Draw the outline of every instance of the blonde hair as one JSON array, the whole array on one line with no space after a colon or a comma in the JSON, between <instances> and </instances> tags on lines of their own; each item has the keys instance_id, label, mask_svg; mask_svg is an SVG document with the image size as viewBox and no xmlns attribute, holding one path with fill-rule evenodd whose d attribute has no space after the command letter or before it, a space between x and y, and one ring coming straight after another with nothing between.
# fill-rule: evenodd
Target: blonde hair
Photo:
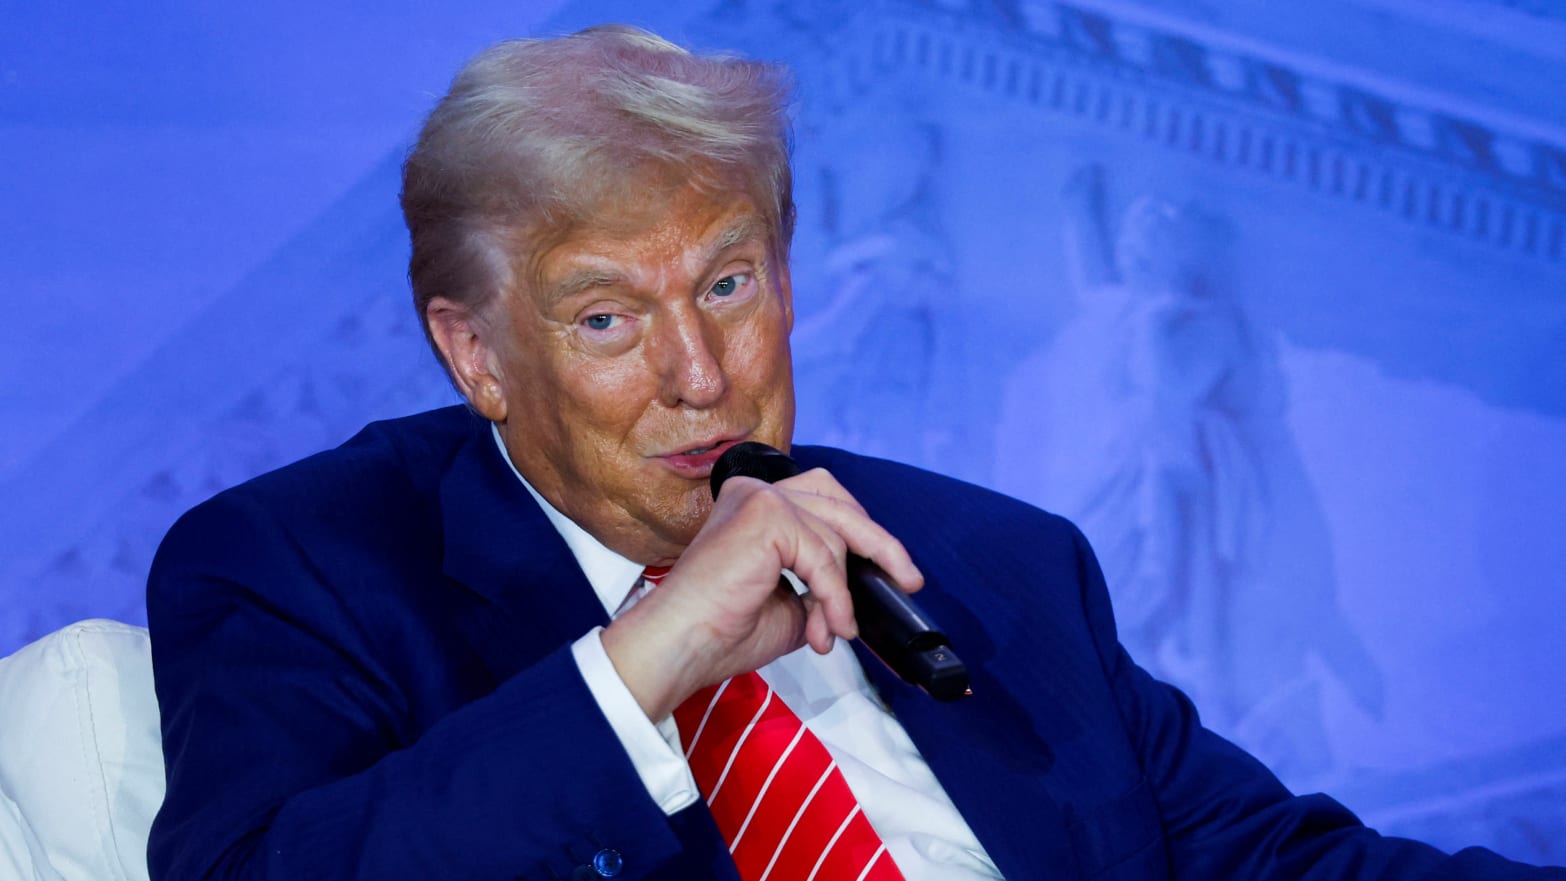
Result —
<instances>
[{"instance_id":1,"label":"blonde hair","mask_svg":"<svg viewBox=\"0 0 1566 881\"><path fill-rule=\"evenodd\" d=\"M789 80L782 68L734 57L696 55L649 32L623 25L605 25L560 38L505 41L476 56L456 76L449 91L431 113L403 167L402 208L411 239L409 274L416 308L428 334L426 306L437 295L479 310L516 282L516 269L542 230L556 230L591 220L609 198L660 172L721 194L739 186L770 222L780 257L786 257L794 222L790 163Z\"/></svg>"}]
</instances>

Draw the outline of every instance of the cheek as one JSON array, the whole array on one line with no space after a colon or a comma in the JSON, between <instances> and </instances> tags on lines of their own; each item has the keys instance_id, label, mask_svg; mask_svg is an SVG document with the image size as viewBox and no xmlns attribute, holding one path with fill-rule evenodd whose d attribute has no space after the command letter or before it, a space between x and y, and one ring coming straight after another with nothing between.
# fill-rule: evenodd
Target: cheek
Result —
<instances>
[{"instance_id":1,"label":"cheek","mask_svg":"<svg viewBox=\"0 0 1566 881\"><path fill-rule=\"evenodd\" d=\"M557 418L572 426L574 430L594 436L591 441L596 447L625 437L638 422L656 391L652 378L644 366L627 359L609 363L593 360L564 364L559 380L563 393L559 402Z\"/></svg>"},{"instance_id":2,"label":"cheek","mask_svg":"<svg viewBox=\"0 0 1566 881\"><path fill-rule=\"evenodd\" d=\"M790 348L785 326L767 324L732 341L737 352L743 353L733 366L730 375L762 418L771 442L787 444L792 433L794 413L794 395Z\"/></svg>"},{"instance_id":3,"label":"cheek","mask_svg":"<svg viewBox=\"0 0 1566 881\"><path fill-rule=\"evenodd\" d=\"M788 338L780 327L756 334L756 339L749 342L749 351L753 353L748 366L749 372L756 386L756 395L765 400L792 399L792 374L791 353Z\"/></svg>"},{"instance_id":4,"label":"cheek","mask_svg":"<svg viewBox=\"0 0 1566 881\"><path fill-rule=\"evenodd\" d=\"M728 336L726 342L727 366L731 375L771 379L780 374L790 374L790 351L786 316L775 310L738 328Z\"/></svg>"}]
</instances>

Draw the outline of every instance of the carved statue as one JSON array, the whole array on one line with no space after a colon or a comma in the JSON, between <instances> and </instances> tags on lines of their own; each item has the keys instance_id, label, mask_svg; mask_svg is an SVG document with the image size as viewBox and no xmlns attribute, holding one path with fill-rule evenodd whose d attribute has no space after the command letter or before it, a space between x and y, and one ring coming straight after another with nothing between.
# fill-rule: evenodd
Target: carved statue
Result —
<instances>
[{"instance_id":1,"label":"carved statue","mask_svg":"<svg viewBox=\"0 0 1566 881\"><path fill-rule=\"evenodd\" d=\"M901 118L890 112L873 120L877 134L873 144L861 144L857 151L875 150L875 159L863 155L843 161L841 168L854 169L852 176L830 168L826 172L834 198L833 233L825 256L826 304L798 321L794 336L802 382L832 389L829 420L822 441L913 463L930 463L945 436L930 406L937 332L932 306L954 288L949 247L941 231L930 191L940 166L940 136L935 126ZM853 129L869 120L852 119L846 126Z\"/></svg>"},{"instance_id":2,"label":"carved statue","mask_svg":"<svg viewBox=\"0 0 1566 881\"><path fill-rule=\"evenodd\" d=\"M1113 236L1108 229L1102 169L1092 164L1075 172L1064 189L1067 262L1079 308L1049 347L1018 370L1004 409L998 468L1039 470L1040 482L1028 496L1077 520L1099 549L1115 603L1123 641L1141 664L1192 693L1210 724L1230 734L1294 782L1319 780L1333 765L1322 719L1318 658L1363 709L1378 714L1383 699L1380 672L1336 604L1329 536L1284 418L1286 395L1277 356L1217 279L1219 224L1193 208L1148 195L1132 200Z\"/></svg>"}]
</instances>

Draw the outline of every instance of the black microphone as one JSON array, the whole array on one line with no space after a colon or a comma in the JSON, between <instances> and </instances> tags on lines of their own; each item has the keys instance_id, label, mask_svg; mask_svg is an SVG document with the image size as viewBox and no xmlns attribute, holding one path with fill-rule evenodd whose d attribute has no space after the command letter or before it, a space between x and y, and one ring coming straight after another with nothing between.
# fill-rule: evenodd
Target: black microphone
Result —
<instances>
[{"instance_id":1,"label":"black microphone","mask_svg":"<svg viewBox=\"0 0 1566 881\"><path fill-rule=\"evenodd\" d=\"M948 638L924 615L911 598L901 591L883 569L871 561L851 553L847 556L847 579L861 642L906 682L919 687L938 700L953 701L970 693L967 669L951 649ZM802 473L798 464L782 452L759 442L742 442L725 451L715 463L710 480L715 500L724 482L731 476L747 476L771 483Z\"/></svg>"}]
</instances>

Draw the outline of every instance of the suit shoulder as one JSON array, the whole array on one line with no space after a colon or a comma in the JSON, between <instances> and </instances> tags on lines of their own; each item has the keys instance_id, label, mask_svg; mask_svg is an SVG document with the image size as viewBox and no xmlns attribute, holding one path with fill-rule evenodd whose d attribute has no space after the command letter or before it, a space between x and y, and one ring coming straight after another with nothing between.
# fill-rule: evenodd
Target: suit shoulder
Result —
<instances>
[{"instance_id":1,"label":"suit shoulder","mask_svg":"<svg viewBox=\"0 0 1566 881\"><path fill-rule=\"evenodd\" d=\"M208 544L261 528L301 536L329 533L344 537L357 533L389 539L408 528L418 528L420 512L432 511L440 477L448 462L479 427L478 418L462 407L452 407L371 423L339 447L317 453L224 490L185 513L170 530L160 547L159 558L166 558L175 547L184 557Z\"/></svg>"},{"instance_id":2,"label":"suit shoulder","mask_svg":"<svg viewBox=\"0 0 1566 881\"><path fill-rule=\"evenodd\" d=\"M281 501L311 500L315 504L372 502L387 494L431 491L447 461L474 432L477 419L461 407L450 407L395 419L372 422L338 447L321 451L232 487L218 495L246 495Z\"/></svg>"},{"instance_id":3,"label":"suit shoulder","mask_svg":"<svg viewBox=\"0 0 1566 881\"><path fill-rule=\"evenodd\" d=\"M1106 636L1096 630L1109 622L1094 613L1108 602L1089 546L1076 526L1064 518L992 490L907 465L828 449L795 447L794 456L803 465L826 468L852 493L874 519L907 547L928 580L918 602L955 637L959 630L967 640L979 639L999 621L1027 622L1080 649L1081 657L1096 657L1096 645L1112 643L1112 624Z\"/></svg>"},{"instance_id":4,"label":"suit shoulder","mask_svg":"<svg viewBox=\"0 0 1566 881\"><path fill-rule=\"evenodd\" d=\"M990 540L1009 541L1025 536L1029 542L1076 544L1081 532L1067 519L991 489L903 463L861 455L829 447L797 446L791 452L804 467L825 467L894 534L902 534L895 526L904 522L936 525L949 534L983 532Z\"/></svg>"}]
</instances>

